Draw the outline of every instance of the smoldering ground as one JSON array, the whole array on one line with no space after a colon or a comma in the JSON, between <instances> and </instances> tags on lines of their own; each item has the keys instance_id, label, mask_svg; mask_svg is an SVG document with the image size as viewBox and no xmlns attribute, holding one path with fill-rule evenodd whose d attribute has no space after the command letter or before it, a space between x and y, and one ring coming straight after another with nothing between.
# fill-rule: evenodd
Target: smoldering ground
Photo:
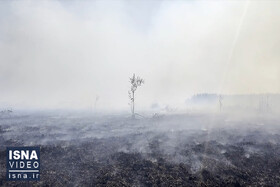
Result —
<instances>
[{"instance_id":1,"label":"smoldering ground","mask_svg":"<svg viewBox=\"0 0 280 187\"><path fill-rule=\"evenodd\" d=\"M63 113L58 115L53 113L19 114L2 117L0 122L1 160L1 179L0 184L4 186L17 185L28 185L23 182L6 182L5 177L5 146L41 146L41 181L31 184L42 186L48 185L53 186L102 185L113 186L182 185L192 186L227 185L237 186L250 185L279 185L279 170L280 136L279 119L270 115L249 117L238 117L227 114L200 113L194 114L177 114L145 118L133 120L124 115L104 115L100 116L76 113L71 115Z\"/></svg>"},{"instance_id":2,"label":"smoldering ground","mask_svg":"<svg viewBox=\"0 0 280 187\"><path fill-rule=\"evenodd\" d=\"M16 112L1 116L0 123L0 186L27 186L31 184L42 186L207 186L229 186L262 185L279 186L279 120L276 115L249 114L248 108L256 108L259 100L249 101L253 106L244 106L251 95L241 99L241 106L234 108L240 113L242 107L243 115L203 113L194 113L194 108L188 108L191 112L186 112L186 99L196 93L240 94L279 93L279 40L279 14L280 2L275 1L134 1L43 1L0 1L0 108L13 108ZM37 146L41 146L41 180L37 182L6 182L5 177L5 146ZM185 114L159 115L133 120L124 115L88 115L84 113L26 112L27 110L87 110L94 108L93 112L129 111L127 93L129 86L128 77L135 73L145 79L145 86L137 91L136 102L136 111L164 107L169 112L178 107ZM279 100L277 96L273 101L262 100L262 105L274 107L279 110ZM222 107L229 107L226 97ZM25 113L17 113L21 108Z\"/></svg>"}]
</instances>

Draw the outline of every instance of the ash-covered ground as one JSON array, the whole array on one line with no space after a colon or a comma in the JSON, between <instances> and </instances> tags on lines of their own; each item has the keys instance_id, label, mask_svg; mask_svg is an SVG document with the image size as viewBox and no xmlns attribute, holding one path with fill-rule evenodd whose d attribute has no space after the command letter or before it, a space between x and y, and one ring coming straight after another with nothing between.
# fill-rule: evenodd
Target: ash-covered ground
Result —
<instances>
[{"instance_id":1,"label":"ash-covered ground","mask_svg":"<svg viewBox=\"0 0 280 187\"><path fill-rule=\"evenodd\" d=\"M126 116L119 115L113 116L105 115L101 116L74 114L48 114L44 113L28 114L16 114L1 116L0 121L0 186L130 186L280 186L280 120L271 116L239 117L223 114L179 114L152 117L133 120ZM41 180L24 182L6 181L6 146L41 146Z\"/></svg>"}]
</instances>

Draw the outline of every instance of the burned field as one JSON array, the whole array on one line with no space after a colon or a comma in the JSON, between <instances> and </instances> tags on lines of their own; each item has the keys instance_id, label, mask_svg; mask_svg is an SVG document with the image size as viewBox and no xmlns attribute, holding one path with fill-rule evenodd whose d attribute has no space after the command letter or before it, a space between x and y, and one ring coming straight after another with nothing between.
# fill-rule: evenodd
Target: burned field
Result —
<instances>
[{"instance_id":1,"label":"burned field","mask_svg":"<svg viewBox=\"0 0 280 187\"><path fill-rule=\"evenodd\" d=\"M176 115L134 120L120 116L106 116L101 117L74 115L45 115L35 114L31 115L18 115L2 117L0 121L0 186L7 186L141 186L275 186L280 186L280 134L279 121L271 118L253 119L238 119L232 120L229 116L201 115ZM41 180L24 182L6 181L6 146L41 146Z\"/></svg>"}]
</instances>

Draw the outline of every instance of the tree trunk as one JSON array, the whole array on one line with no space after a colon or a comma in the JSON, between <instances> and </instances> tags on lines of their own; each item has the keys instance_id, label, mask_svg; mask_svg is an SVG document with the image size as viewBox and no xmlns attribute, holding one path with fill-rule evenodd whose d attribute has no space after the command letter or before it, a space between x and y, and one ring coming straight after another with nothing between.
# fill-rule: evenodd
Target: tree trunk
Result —
<instances>
[{"instance_id":1,"label":"tree trunk","mask_svg":"<svg viewBox=\"0 0 280 187\"><path fill-rule=\"evenodd\" d=\"M135 119L134 106L134 90L132 93L132 118Z\"/></svg>"}]
</instances>

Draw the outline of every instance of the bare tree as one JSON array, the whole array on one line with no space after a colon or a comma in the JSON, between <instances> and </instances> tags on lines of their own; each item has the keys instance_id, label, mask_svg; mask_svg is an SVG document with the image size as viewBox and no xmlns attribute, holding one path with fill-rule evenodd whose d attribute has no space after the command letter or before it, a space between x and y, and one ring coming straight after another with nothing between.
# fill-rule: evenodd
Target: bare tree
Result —
<instances>
[{"instance_id":1,"label":"bare tree","mask_svg":"<svg viewBox=\"0 0 280 187\"><path fill-rule=\"evenodd\" d=\"M222 95L219 95L219 103L220 111L222 111L222 108L223 104L222 103L223 99Z\"/></svg>"},{"instance_id":2,"label":"bare tree","mask_svg":"<svg viewBox=\"0 0 280 187\"><path fill-rule=\"evenodd\" d=\"M143 83L144 85L144 80L138 76L136 77L134 73L133 76L130 78L131 88L128 92L128 94L131 104L130 102L132 116L133 120L135 117L135 93L138 87L142 85Z\"/></svg>"},{"instance_id":3,"label":"bare tree","mask_svg":"<svg viewBox=\"0 0 280 187\"><path fill-rule=\"evenodd\" d=\"M259 101L259 110L262 112L270 112L271 110L269 103L269 95L267 94L268 95L264 95L260 96Z\"/></svg>"},{"instance_id":4,"label":"bare tree","mask_svg":"<svg viewBox=\"0 0 280 187\"><path fill-rule=\"evenodd\" d=\"M94 104L94 108L95 112L97 108L97 103L99 99L99 96L97 94Z\"/></svg>"}]
</instances>

